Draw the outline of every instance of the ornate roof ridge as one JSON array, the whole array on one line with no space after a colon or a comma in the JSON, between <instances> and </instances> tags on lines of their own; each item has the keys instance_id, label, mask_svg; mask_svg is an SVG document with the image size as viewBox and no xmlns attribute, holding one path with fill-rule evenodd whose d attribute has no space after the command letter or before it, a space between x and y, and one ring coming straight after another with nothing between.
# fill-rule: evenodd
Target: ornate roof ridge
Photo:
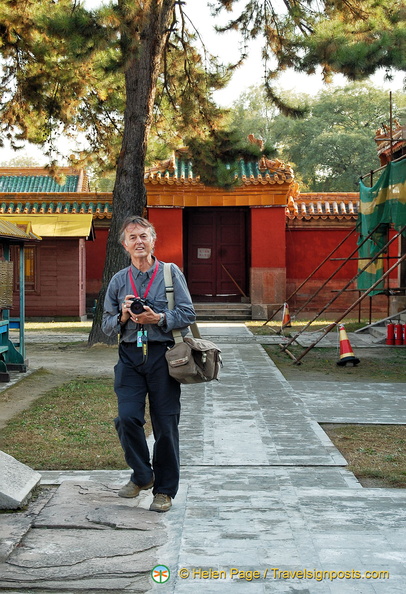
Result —
<instances>
[{"instance_id":1,"label":"ornate roof ridge","mask_svg":"<svg viewBox=\"0 0 406 594\"><path fill-rule=\"evenodd\" d=\"M0 218L0 237L7 239L29 241L38 241L42 239L32 231L32 226L30 222L23 224L21 223L15 224L8 220Z\"/></svg>"},{"instance_id":2,"label":"ornate roof ridge","mask_svg":"<svg viewBox=\"0 0 406 594\"><path fill-rule=\"evenodd\" d=\"M298 192L298 188L294 188L290 196L285 210L286 215L289 220L313 220L317 219L328 220L352 220L357 218L359 207L359 192L316 192L302 193Z\"/></svg>"},{"instance_id":3,"label":"ornate roof ridge","mask_svg":"<svg viewBox=\"0 0 406 594\"><path fill-rule=\"evenodd\" d=\"M264 154L257 159L248 160L243 157L238 158L234 162L238 172L235 177L240 179L243 185L274 184L292 183L294 180L294 174L291 166L278 159L269 159ZM193 160L188 153L187 148L182 148L174 152L171 158L164 161L158 162L145 170L145 182L148 183L166 185L203 185L199 176L193 174ZM252 144L256 144L263 150L263 141L256 139L250 134L249 139Z\"/></svg>"},{"instance_id":4,"label":"ornate roof ridge","mask_svg":"<svg viewBox=\"0 0 406 594\"><path fill-rule=\"evenodd\" d=\"M39 199L35 197L28 200L21 199L17 200L4 199L5 195L0 194L0 215L11 214L37 215L48 214L91 214L93 218L102 219L111 219L112 215L112 196L110 192L108 200L105 195L102 200L100 195L95 194L93 200L89 199L89 195L84 201L80 193L76 193L76 200L65 200L58 194L54 195L54 199L45 199Z\"/></svg>"},{"instance_id":5,"label":"ornate roof ridge","mask_svg":"<svg viewBox=\"0 0 406 594\"><path fill-rule=\"evenodd\" d=\"M383 124L383 126L377 130L374 139L377 145L377 150L378 156L385 152L390 151L395 152L400 148L406 146L406 125L402 125L397 119L393 120L394 125L391 130L390 126Z\"/></svg>"}]
</instances>

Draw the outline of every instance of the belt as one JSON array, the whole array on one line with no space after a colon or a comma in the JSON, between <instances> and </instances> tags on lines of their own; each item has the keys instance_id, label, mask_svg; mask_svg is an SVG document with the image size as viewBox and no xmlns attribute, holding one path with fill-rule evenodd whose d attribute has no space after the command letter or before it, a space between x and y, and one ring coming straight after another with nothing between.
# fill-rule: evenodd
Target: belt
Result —
<instances>
[{"instance_id":1,"label":"belt","mask_svg":"<svg viewBox=\"0 0 406 594\"><path fill-rule=\"evenodd\" d=\"M148 341L147 345L163 345L168 347L174 345L174 342L172 341ZM126 346L136 346L136 342L131 342L121 341L121 343L119 344Z\"/></svg>"}]
</instances>

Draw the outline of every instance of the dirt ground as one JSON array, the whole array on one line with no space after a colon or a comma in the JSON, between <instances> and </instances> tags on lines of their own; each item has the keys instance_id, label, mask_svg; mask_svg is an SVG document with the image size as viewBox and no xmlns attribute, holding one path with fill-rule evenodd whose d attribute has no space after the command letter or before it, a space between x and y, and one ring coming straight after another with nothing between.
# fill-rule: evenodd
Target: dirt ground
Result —
<instances>
[{"instance_id":1,"label":"dirt ground","mask_svg":"<svg viewBox=\"0 0 406 594\"><path fill-rule=\"evenodd\" d=\"M0 384L0 429L14 416L31 405L37 398L51 389L78 377L95 377L100 376L113 377L113 368L117 360L117 348L98 344L88 349L86 342L74 343L64 343L55 341L54 343L43 343L27 344L26 349L26 357L29 363L28 372L24 374L12 372L11 382Z\"/></svg>"}]
</instances>

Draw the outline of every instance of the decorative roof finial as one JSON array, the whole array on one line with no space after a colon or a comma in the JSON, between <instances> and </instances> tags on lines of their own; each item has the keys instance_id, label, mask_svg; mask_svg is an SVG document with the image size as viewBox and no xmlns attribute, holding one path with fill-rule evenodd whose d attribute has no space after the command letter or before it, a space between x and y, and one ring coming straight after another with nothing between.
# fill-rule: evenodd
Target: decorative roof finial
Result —
<instances>
[{"instance_id":1,"label":"decorative roof finial","mask_svg":"<svg viewBox=\"0 0 406 594\"><path fill-rule=\"evenodd\" d=\"M257 145L262 152L264 148L264 143L263 139L259 138L254 138L256 137L252 134L249 134L248 137L247 137L250 143L253 144Z\"/></svg>"}]
</instances>

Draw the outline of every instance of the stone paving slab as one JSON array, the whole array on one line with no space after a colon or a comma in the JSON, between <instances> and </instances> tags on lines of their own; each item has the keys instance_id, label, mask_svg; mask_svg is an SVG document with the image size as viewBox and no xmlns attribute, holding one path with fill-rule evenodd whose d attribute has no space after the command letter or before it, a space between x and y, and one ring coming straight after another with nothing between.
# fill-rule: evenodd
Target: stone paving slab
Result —
<instances>
[{"instance_id":1,"label":"stone paving slab","mask_svg":"<svg viewBox=\"0 0 406 594\"><path fill-rule=\"evenodd\" d=\"M3 451L0 451L0 466L1 470L0 477L0 510L18 509L24 506L30 498L32 490L40 483L40 474Z\"/></svg>"},{"instance_id":2,"label":"stone paving slab","mask_svg":"<svg viewBox=\"0 0 406 594\"><path fill-rule=\"evenodd\" d=\"M260 345L250 344L221 345L224 367L219 382L183 387L181 424L182 446L182 459L184 464L235 465L267 464L274 465L347 465L345 460L313 419L303 402L297 397L291 387Z\"/></svg>"},{"instance_id":3,"label":"stone paving slab","mask_svg":"<svg viewBox=\"0 0 406 594\"><path fill-rule=\"evenodd\" d=\"M165 516L172 544L175 537L171 527L177 525L180 553L176 564L172 558L159 556L160 562L171 567L172 579L164 591L178 593L194 591L210 592L312 592L400 592L406 583L406 493L399 490L363 489L283 488L272 470L260 469L237 472L233 469L212 469L208 476L202 469L188 469L183 476L188 478L186 510L174 507L170 516ZM336 577L332 582L327 576L319 583L315 578L291 577L280 572L305 571L346 572L350 579ZM368 571L389 571L389 580L385 575L369 580L353 577ZM246 577L241 577L240 572L259 571L260 578L247 582ZM211 573L224 571L224 577L217 578L204 577L204 571ZM231 576L232 567L238 569L238 574ZM159 585L152 590L158 593Z\"/></svg>"},{"instance_id":4,"label":"stone paving slab","mask_svg":"<svg viewBox=\"0 0 406 594\"><path fill-rule=\"evenodd\" d=\"M289 383L296 394L304 403L317 422L334 423L347 423L406 424L406 383L373 383L320 381L316 382L301 382L293 381Z\"/></svg>"},{"instance_id":5,"label":"stone paving slab","mask_svg":"<svg viewBox=\"0 0 406 594\"><path fill-rule=\"evenodd\" d=\"M135 530L145 532L157 530L161 521L161 516L157 514L152 514L138 505L145 498L127 499L120 498L117 494L121 484L116 482L102 482L91 480L82 480L76 476L76 480L64 481L60 486L52 498L33 521L34 528L58 529L58 528L104 530L110 528L120 530Z\"/></svg>"},{"instance_id":6,"label":"stone paving slab","mask_svg":"<svg viewBox=\"0 0 406 594\"><path fill-rule=\"evenodd\" d=\"M367 347L385 348L385 345L380 344L375 337L368 334L359 334L352 332L348 332L347 335L352 347L360 348ZM327 347L331 348L335 347L339 350L339 335L337 330L332 330L317 343L317 348L323 347ZM317 331L313 332L303 332L296 340L297 343L304 347L310 346L322 336L322 332Z\"/></svg>"},{"instance_id":7,"label":"stone paving slab","mask_svg":"<svg viewBox=\"0 0 406 594\"><path fill-rule=\"evenodd\" d=\"M331 468L326 467L326 450L334 447L316 422L315 410L308 408L301 388L307 384L290 385L258 346L235 344L231 346L222 346L228 372L222 375L220 384L201 386L192 393L191 389L184 390L182 423L182 456L185 466L182 471L182 480L187 482L186 511L174 507L172 517L165 517L170 535L180 534L178 561L170 559L173 578L170 592L189 592L191 588L204 592L324 592L400 592L406 583L404 564L406 552L405 508L406 492L395 490L363 489L349 471L339 467L339 457ZM390 579L340 579L332 582L292 578L251 581L230 579L231 567L263 572L271 567L293 572L304 568L328 571L390 571ZM226 580L200 577L199 571L211 569L226 571ZM364 401L356 410L362 419L368 403ZM189 577L182 579L177 572L183 568L190 572ZM330 384L332 414L335 391ZM320 409L325 392L318 390ZM397 407L392 406L392 419L396 419ZM310 396L315 390L314 384L305 393ZM184 523L180 532L178 525L182 519Z\"/></svg>"},{"instance_id":8,"label":"stone paving slab","mask_svg":"<svg viewBox=\"0 0 406 594\"><path fill-rule=\"evenodd\" d=\"M52 496L55 490L48 487L42 488L37 492L35 497L31 499L28 507L15 513L2 513L0 516L0 565L5 562L14 549L21 541L31 528L34 516L36 517Z\"/></svg>"}]
</instances>

